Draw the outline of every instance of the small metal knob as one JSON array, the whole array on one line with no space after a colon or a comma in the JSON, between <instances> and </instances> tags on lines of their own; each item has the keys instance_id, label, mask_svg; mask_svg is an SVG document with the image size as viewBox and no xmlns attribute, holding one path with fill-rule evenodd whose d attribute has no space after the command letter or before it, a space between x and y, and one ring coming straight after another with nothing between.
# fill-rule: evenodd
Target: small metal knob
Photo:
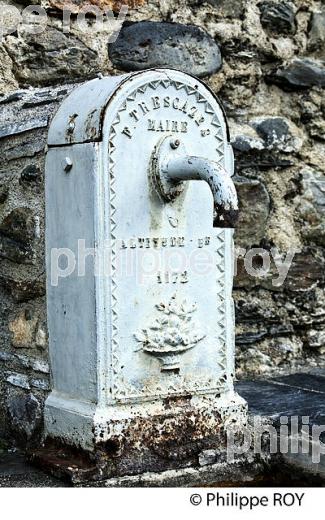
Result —
<instances>
[{"instance_id":1,"label":"small metal knob","mask_svg":"<svg viewBox=\"0 0 325 520\"><path fill-rule=\"evenodd\" d=\"M73 163L71 159L69 158L71 157L66 157L64 161L64 171L67 173L69 173L71 170L73 166Z\"/></svg>"},{"instance_id":2,"label":"small metal knob","mask_svg":"<svg viewBox=\"0 0 325 520\"><path fill-rule=\"evenodd\" d=\"M175 150L175 149L179 148L179 147L181 143L179 139L177 139L172 141L171 142L171 148Z\"/></svg>"}]
</instances>

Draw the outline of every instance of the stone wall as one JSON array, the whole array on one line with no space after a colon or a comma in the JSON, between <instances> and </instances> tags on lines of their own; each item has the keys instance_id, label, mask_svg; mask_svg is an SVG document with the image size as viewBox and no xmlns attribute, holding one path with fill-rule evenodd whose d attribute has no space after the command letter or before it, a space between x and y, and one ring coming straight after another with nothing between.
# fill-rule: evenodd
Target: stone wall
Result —
<instances>
[{"instance_id":1,"label":"stone wall","mask_svg":"<svg viewBox=\"0 0 325 520\"><path fill-rule=\"evenodd\" d=\"M30 3L44 5L48 14L48 26L42 34L32 35L21 30L4 36L0 50L0 146L1 150L0 203L0 320L1 334L0 357L0 431L13 434L23 442L36 438L42 427L42 404L50 386L47 345L44 262L44 159L48 121L60 102L76 83L95 77L99 73L107 75L157 66L178 68L204 78L224 104L229 121L237 165L236 181L240 198L241 214L236 244L246 250L259 247L272 254L270 272L263 276L261 256L253 258L259 277L248 275L244 267L243 258L239 258L235 289L237 320L237 368L239 377L283 372L320 364L325 353L323 276L324 272L324 144L325 136L323 88L325 84L325 11L320 2L309 0L283 1L257 0L200 0L129 1L129 14L118 39L114 42L108 29L98 33L90 18L87 32L80 31L76 17L78 5L91 4L119 9L121 2L94 0L90 2L49 0L38 2L1 2L23 9ZM293 249L297 251L285 282L279 286L276 266ZM73 10L70 33L62 32L62 4Z\"/></svg>"}]
</instances>

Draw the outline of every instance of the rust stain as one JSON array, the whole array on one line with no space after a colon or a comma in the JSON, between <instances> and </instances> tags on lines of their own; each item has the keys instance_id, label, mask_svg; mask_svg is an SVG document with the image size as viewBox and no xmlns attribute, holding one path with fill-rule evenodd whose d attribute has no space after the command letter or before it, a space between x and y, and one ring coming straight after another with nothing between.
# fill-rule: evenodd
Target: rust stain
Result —
<instances>
[{"instance_id":1,"label":"rust stain","mask_svg":"<svg viewBox=\"0 0 325 520\"><path fill-rule=\"evenodd\" d=\"M145 464L143 469L154 462L161 469L170 469L182 466L188 462L194 462L200 451L218 445L224 444L221 417L216 410L194 410L189 404L189 399L184 398L177 403L179 411L176 415L169 410L171 402L166 403L166 412L158 415L150 419L138 417L127 422L122 430L115 434L114 421L109 422L109 429L113 434L107 442L99 440L106 436L106 432L96 432L94 439L98 458L105 466L105 460L109 467L113 461L119 466L127 461L130 471L132 466L132 461L141 459ZM154 464L149 470L154 470Z\"/></svg>"},{"instance_id":2,"label":"rust stain","mask_svg":"<svg viewBox=\"0 0 325 520\"><path fill-rule=\"evenodd\" d=\"M119 421L109 421L100 432L94 427L93 451L86 452L80 448L69 446L62 440L48 439L44 447L31 452L28 457L30 461L56 476L68 479L75 484L93 480L101 480L117 476L132 475L150 471L157 472L174 469L178 469L198 464L198 458L201 451L217 447L225 449L226 442L220 414L215 410L208 409L199 411L192 408L189 403L190 395L186 398L177 399L172 403L166 399L165 407L166 411L154 417L148 418L135 417L125 421L121 430ZM175 415L169 406L176 406L179 412ZM108 430L113 434L108 439L107 437Z\"/></svg>"},{"instance_id":3,"label":"rust stain","mask_svg":"<svg viewBox=\"0 0 325 520\"><path fill-rule=\"evenodd\" d=\"M88 115L85 124L85 131L87 139L92 140L93 140L97 137L96 118L97 109L95 109Z\"/></svg>"},{"instance_id":4,"label":"rust stain","mask_svg":"<svg viewBox=\"0 0 325 520\"><path fill-rule=\"evenodd\" d=\"M50 0L49 3L50 6L61 10L69 10L72 14L77 14L84 9L87 11L87 7L94 6L98 8L103 11L110 9L116 12L120 10L123 6L127 6L130 10L138 7L144 4L146 0L70 0L66 1L56 0Z\"/></svg>"}]
</instances>

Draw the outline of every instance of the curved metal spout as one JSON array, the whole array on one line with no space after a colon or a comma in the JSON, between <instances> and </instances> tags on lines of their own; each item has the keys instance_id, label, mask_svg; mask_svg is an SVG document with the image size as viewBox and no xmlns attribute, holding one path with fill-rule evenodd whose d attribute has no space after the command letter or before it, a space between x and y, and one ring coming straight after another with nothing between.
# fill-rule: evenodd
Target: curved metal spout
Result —
<instances>
[{"instance_id":1,"label":"curved metal spout","mask_svg":"<svg viewBox=\"0 0 325 520\"><path fill-rule=\"evenodd\" d=\"M165 138L155 152L152 161L152 168L154 180L159 193L166 200L171 201L184 190L184 181L193 180L202 180L207 182L211 190L213 195L216 217L214 223L215 227L234 227L238 218L238 200L235 186L229 173L221 166L215 162L203 157L189 156L180 141L169 138Z\"/></svg>"},{"instance_id":2,"label":"curved metal spout","mask_svg":"<svg viewBox=\"0 0 325 520\"><path fill-rule=\"evenodd\" d=\"M207 182L212 192L213 196L215 209L217 216L215 224L220 227L234 227L238 217L238 200L236 190L233 182L229 174L219 165L213 161L200 157L190 156L186 156L181 158L173 158L168 161L167 170L167 178L177 183L189 180L202 180Z\"/></svg>"}]
</instances>

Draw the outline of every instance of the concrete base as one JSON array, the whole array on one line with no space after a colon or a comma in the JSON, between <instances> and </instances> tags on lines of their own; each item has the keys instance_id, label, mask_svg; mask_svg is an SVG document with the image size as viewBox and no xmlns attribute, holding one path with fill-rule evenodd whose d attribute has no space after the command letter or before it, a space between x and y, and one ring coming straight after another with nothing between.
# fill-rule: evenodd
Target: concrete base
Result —
<instances>
[{"instance_id":1,"label":"concrete base","mask_svg":"<svg viewBox=\"0 0 325 520\"><path fill-rule=\"evenodd\" d=\"M178 470L172 470L159 473L146 473L139 475L108 479L101 481L84 483L83 487L127 488L134 487L180 487L184 488L198 486L202 487L209 486L248 486L264 474L265 468L265 463L247 459L232 464L222 463L218 463L196 468L185 468Z\"/></svg>"},{"instance_id":2,"label":"concrete base","mask_svg":"<svg viewBox=\"0 0 325 520\"><path fill-rule=\"evenodd\" d=\"M267 464L269 460L267 454L263 457L255 457L251 451L240 457L232 463L222 462L211 463L209 459L214 450L203 451L192 466L158 472L146 472L141 474L120 476L113 478L105 478L105 467L100 468L99 460L95 463L80 453L69 451L64 447L48 446L29 454L28 461L54 476L77 487L179 487L206 486L226 486L235 485L245 486L264 477ZM219 458L225 460L225 453L219 453Z\"/></svg>"},{"instance_id":3,"label":"concrete base","mask_svg":"<svg viewBox=\"0 0 325 520\"><path fill-rule=\"evenodd\" d=\"M74 484L74 487L105 487L109 488L146 487L187 487L196 486L229 487L230 485L238 487L273 487L277 486L298 487L322 486L325 484L319 478L315 478L308 473L304 473L299 467L294 469L289 464L285 464L280 460L269 459L265 457L262 461L238 461L230 465L220 463L193 468L186 468L182 470L175 470L158 473L150 473L134 476L127 476L105 480L100 482L86 482L82 484ZM27 463L22 453L18 451L5 453L0 452L0 488L13 487L25 488L30 487L36 488L41 487L71 487L71 484L50 476L40 469Z\"/></svg>"}]
</instances>

